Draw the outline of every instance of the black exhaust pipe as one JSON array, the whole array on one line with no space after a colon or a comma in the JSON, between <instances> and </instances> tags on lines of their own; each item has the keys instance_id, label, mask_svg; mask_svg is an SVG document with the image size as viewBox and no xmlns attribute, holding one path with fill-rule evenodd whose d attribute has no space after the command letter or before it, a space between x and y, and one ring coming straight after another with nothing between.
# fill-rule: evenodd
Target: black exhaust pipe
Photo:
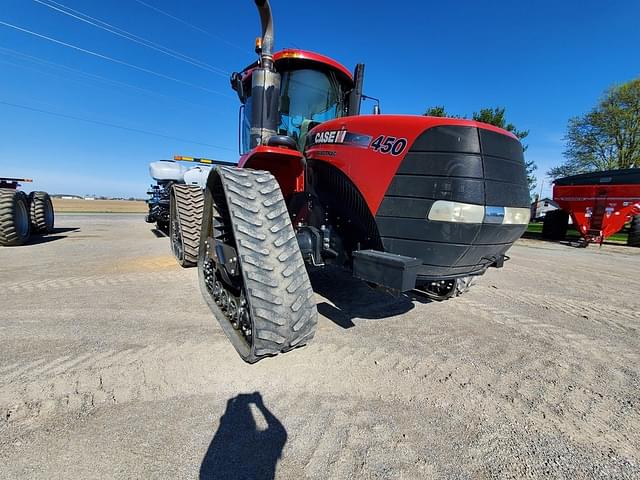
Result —
<instances>
[{"instance_id":1,"label":"black exhaust pipe","mask_svg":"<svg viewBox=\"0 0 640 480\"><path fill-rule=\"evenodd\" d=\"M254 0L260 15L262 30L261 44L257 50L260 56L259 67L254 70L252 74L252 121L250 138L251 148L268 143L268 139L277 133L276 130L279 120L280 76L274 69L273 56L274 37L273 32L273 22L270 4L268 0Z\"/></svg>"},{"instance_id":2,"label":"black exhaust pipe","mask_svg":"<svg viewBox=\"0 0 640 480\"><path fill-rule=\"evenodd\" d=\"M273 65L273 47L274 43L273 24L273 20L270 5L268 0L254 0L259 11L261 21L262 31L261 58L261 65L262 67L271 69Z\"/></svg>"}]
</instances>

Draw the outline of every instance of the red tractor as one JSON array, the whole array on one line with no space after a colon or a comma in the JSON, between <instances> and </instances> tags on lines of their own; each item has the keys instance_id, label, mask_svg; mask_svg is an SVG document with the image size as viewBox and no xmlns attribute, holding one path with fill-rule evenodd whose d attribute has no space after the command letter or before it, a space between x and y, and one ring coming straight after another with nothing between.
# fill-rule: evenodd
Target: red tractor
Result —
<instances>
[{"instance_id":1,"label":"red tractor","mask_svg":"<svg viewBox=\"0 0 640 480\"><path fill-rule=\"evenodd\" d=\"M15 246L24 244L28 241L32 233L39 233L44 234L52 232L54 227L54 210L50 197L46 192L34 191L28 195L19 189L21 182L31 182L31 179L25 179L0 177L0 246Z\"/></svg>"},{"instance_id":2,"label":"red tractor","mask_svg":"<svg viewBox=\"0 0 640 480\"><path fill-rule=\"evenodd\" d=\"M493 126L466 120L404 115L360 115L364 65L357 65L353 74L338 62L322 55L301 50L285 50L274 53L271 9L268 0L255 0L262 22L262 36L255 44L259 59L231 77L231 84L241 102L240 139L241 156L237 167L218 166L211 171L206 184L198 264L202 295L243 360L253 362L307 344L315 333L317 314L307 268L332 264L352 270L355 277L397 293L418 289L435 300L446 299L466 291L472 277L484 274L489 267L503 267L507 251L524 232L528 223L530 199L522 146L513 134Z\"/></svg>"},{"instance_id":3,"label":"red tractor","mask_svg":"<svg viewBox=\"0 0 640 480\"><path fill-rule=\"evenodd\" d=\"M564 240L568 227L569 216L583 238L583 246L593 243L601 243L608 237L621 230L627 222L631 222L628 242L630 246L640 247L640 167L630 169L602 171L576 175L554 180L553 197L561 209L548 212L545 216L543 228L543 237L553 240Z\"/></svg>"}]
</instances>

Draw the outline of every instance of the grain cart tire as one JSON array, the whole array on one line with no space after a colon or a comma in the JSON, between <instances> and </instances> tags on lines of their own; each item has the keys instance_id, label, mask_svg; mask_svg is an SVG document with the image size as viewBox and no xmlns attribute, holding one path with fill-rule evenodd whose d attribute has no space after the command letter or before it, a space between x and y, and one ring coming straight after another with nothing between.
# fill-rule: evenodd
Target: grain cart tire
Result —
<instances>
[{"instance_id":1,"label":"grain cart tire","mask_svg":"<svg viewBox=\"0 0 640 480\"><path fill-rule=\"evenodd\" d=\"M640 215L635 215L632 219L631 223L627 242L629 246L640 247Z\"/></svg>"},{"instance_id":2,"label":"grain cart tire","mask_svg":"<svg viewBox=\"0 0 640 480\"><path fill-rule=\"evenodd\" d=\"M0 245L7 246L11 246L22 245L29 239L31 231L28 198L23 192L10 189L0 189Z\"/></svg>"},{"instance_id":3,"label":"grain cart tire","mask_svg":"<svg viewBox=\"0 0 640 480\"><path fill-rule=\"evenodd\" d=\"M473 276L468 276L449 280L431 281L417 287L416 288L420 293L435 301L444 301L461 295L468 291L473 284L475 279Z\"/></svg>"},{"instance_id":4,"label":"grain cart tire","mask_svg":"<svg viewBox=\"0 0 640 480\"><path fill-rule=\"evenodd\" d=\"M50 197L47 192L35 191L29 194L28 198L30 210L31 229L33 233L38 233L45 234L53 232L54 226L54 208Z\"/></svg>"},{"instance_id":5,"label":"grain cart tire","mask_svg":"<svg viewBox=\"0 0 640 480\"><path fill-rule=\"evenodd\" d=\"M205 196L198 269L203 296L231 342L243 360L249 363L303 346L313 338L317 322L317 311L309 278L279 185L269 172L227 167L218 167L209 174Z\"/></svg>"},{"instance_id":6,"label":"grain cart tire","mask_svg":"<svg viewBox=\"0 0 640 480\"><path fill-rule=\"evenodd\" d=\"M546 213L544 220L542 232L542 237L546 239L558 241L563 240L566 236L568 225L569 215L565 210L558 209Z\"/></svg>"},{"instance_id":7,"label":"grain cart tire","mask_svg":"<svg viewBox=\"0 0 640 480\"><path fill-rule=\"evenodd\" d=\"M195 185L173 185L170 197L170 212L169 235L172 251L179 264L183 267L192 267L197 265L204 197L202 189Z\"/></svg>"}]
</instances>

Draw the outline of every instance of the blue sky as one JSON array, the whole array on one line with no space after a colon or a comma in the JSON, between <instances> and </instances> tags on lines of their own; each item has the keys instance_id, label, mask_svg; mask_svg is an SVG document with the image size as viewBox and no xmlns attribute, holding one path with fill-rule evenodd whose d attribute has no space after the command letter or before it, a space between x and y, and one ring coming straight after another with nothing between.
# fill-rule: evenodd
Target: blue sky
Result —
<instances>
[{"instance_id":1,"label":"blue sky","mask_svg":"<svg viewBox=\"0 0 640 480\"><path fill-rule=\"evenodd\" d=\"M149 182L148 162L177 154L236 160L238 103L228 84L228 74L254 61L253 42L259 31L259 20L252 1L164 0L54 0L0 0L0 21L112 58L106 60L0 24L0 159L0 175L34 177L35 183L26 188L81 194L143 196ZM527 157L538 162L540 180L548 168L562 161L563 141L567 120L590 109L608 86L639 76L640 1L435 2L427 1L388 2L336 1L309 2L273 0L277 48L298 47L330 55L351 69L358 62L366 63L365 93L381 98L383 112L421 114L428 106L443 105L456 114L469 114L485 106L506 106L508 119L522 129L530 129ZM73 9L177 52L172 57L54 11L41 3ZM174 58L178 53L191 57L188 63ZM68 116L102 122L98 124L74 120ZM104 123L136 130L114 128Z\"/></svg>"}]
</instances>

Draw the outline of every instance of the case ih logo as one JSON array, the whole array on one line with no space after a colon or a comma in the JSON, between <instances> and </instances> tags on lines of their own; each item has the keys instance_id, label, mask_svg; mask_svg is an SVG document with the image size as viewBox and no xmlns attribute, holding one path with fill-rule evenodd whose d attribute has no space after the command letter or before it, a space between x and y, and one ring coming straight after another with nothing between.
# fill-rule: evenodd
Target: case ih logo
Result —
<instances>
[{"instance_id":1,"label":"case ih logo","mask_svg":"<svg viewBox=\"0 0 640 480\"><path fill-rule=\"evenodd\" d=\"M378 153L389 154L396 156L400 155L406 148L408 142L406 138L399 138L392 136L380 135L372 141L372 137L367 135L352 133L345 130L333 131L327 131L319 132L312 137L308 146L314 146L320 144L341 144L368 148Z\"/></svg>"},{"instance_id":2,"label":"case ih logo","mask_svg":"<svg viewBox=\"0 0 640 480\"><path fill-rule=\"evenodd\" d=\"M315 135L308 137L308 145L309 147L320 144L347 144L352 146L367 147L371 141L372 137L370 136L349 132L346 130L339 130L335 131L329 130L316 133Z\"/></svg>"},{"instance_id":3,"label":"case ih logo","mask_svg":"<svg viewBox=\"0 0 640 480\"><path fill-rule=\"evenodd\" d=\"M344 143L347 132L346 130L342 130L338 131L326 131L317 133L314 138L314 144L323 143Z\"/></svg>"}]
</instances>

